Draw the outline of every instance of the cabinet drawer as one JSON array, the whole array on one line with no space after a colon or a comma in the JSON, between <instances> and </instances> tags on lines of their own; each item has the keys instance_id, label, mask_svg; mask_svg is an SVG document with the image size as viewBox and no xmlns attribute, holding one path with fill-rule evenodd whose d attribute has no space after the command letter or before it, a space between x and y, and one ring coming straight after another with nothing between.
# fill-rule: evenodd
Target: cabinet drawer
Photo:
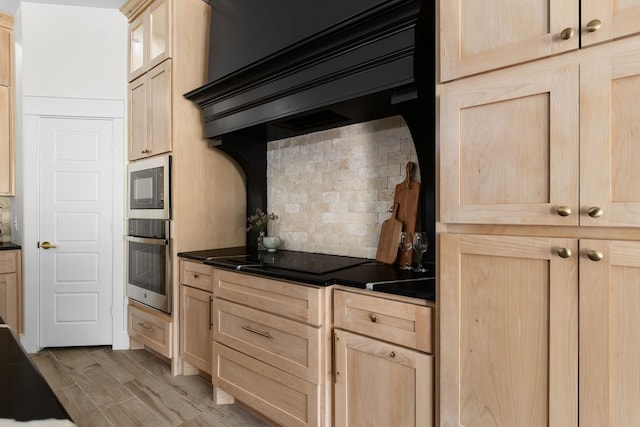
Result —
<instances>
[{"instance_id":1,"label":"cabinet drawer","mask_svg":"<svg viewBox=\"0 0 640 427\"><path fill-rule=\"evenodd\" d=\"M334 294L334 320L335 326L393 343L431 353L432 349L432 308L403 302L388 300L384 298L353 293L337 290Z\"/></svg>"},{"instance_id":2,"label":"cabinet drawer","mask_svg":"<svg viewBox=\"0 0 640 427\"><path fill-rule=\"evenodd\" d=\"M138 305L129 304L128 309L128 332L131 337L166 357L171 359L172 351L172 335L171 320L167 317Z\"/></svg>"},{"instance_id":3,"label":"cabinet drawer","mask_svg":"<svg viewBox=\"0 0 640 427\"><path fill-rule=\"evenodd\" d=\"M281 316L315 325L322 325L322 297L324 289L309 286L287 283L255 276L223 270L214 270L214 295L240 304L275 313Z\"/></svg>"},{"instance_id":4,"label":"cabinet drawer","mask_svg":"<svg viewBox=\"0 0 640 427\"><path fill-rule=\"evenodd\" d=\"M213 267L200 263L181 260L180 263L180 283L186 285L209 292L213 292Z\"/></svg>"},{"instance_id":5,"label":"cabinet drawer","mask_svg":"<svg viewBox=\"0 0 640 427\"><path fill-rule=\"evenodd\" d=\"M0 274L9 273L15 273L17 265L17 258L16 251L0 251Z\"/></svg>"},{"instance_id":6,"label":"cabinet drawer","mask_svg":"<svg viewBox=\"0 0 640 427\"><path fill-rule=\"evenodd\" d=\"M320 419L319 386L289 374L236 351L214 341L213 349L214 367L213 383L218 387L231 394L239 400L271 419L283 425L290 426L321 426Z\"/></svg>"},{"instance_id":7,"label":"cabinet drawer","mask_svg":"<svg viewBox=\"0 0 640 427\"><path fill-rule=\"evenodd\" d=\"M215 321L214 340L296 376L318 385L320 377L319 369L321 357L320 352L320 329L312 326L216 298L214 302Z\"/></svg>"}]
</instances>

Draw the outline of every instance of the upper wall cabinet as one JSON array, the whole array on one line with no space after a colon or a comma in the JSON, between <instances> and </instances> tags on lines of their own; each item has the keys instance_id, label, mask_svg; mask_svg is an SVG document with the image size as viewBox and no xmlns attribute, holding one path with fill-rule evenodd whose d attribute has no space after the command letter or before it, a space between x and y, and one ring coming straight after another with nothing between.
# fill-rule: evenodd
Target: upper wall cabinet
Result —
<instances>
[{"instance_id":1,"label":"upper wall cabinet","mask_svg":"<svg viewBox=\"0 0 640 427\"><path fill-rule=\"evenodd\" d=\"M471 0L440 1L440 62L442 82L553 55L608 40L640 32L637 24L640 20L640 0L628 0L615 2L600 0L518 0L489 0L480 2Z\"/></svg>"},{"instance_id":2,"label":"upper wall cabinet","mask_svg":"<svg viewBox=\"0 0 640 427\"><path fill-rule=\"evenodd\" d=\"M15 164L14 143L13 104L13 17L0 13L0 196L10 196L14 195L14 168Z\"/></svg>"},{"instance_id":3,"label":"upper wall cabinet","mask_svg":"<svg viewBox=\"0 0 640 427\"><path fill-rule=\"evenodd\" d=\"M129 24L129 52L128 81L130 82L145 72L149 70L171 56L171 21L170 4L168 0L156 0L137 18Z\"/></svg>"},{"instance_id":4,"label":"upper wall cabinet","mask_svg":"<svg viewBox=\"0 0 640 427\"><path fill-rule=\"evenodd\" d=\"M449 84L441 96L441 169L440 221L452 223L538 225L637 226L640 222L640 148L637 142L640 126L640 38L635 37L590 48L588 55L571 54L493 72Z\"/></svg>"}]
</instances>

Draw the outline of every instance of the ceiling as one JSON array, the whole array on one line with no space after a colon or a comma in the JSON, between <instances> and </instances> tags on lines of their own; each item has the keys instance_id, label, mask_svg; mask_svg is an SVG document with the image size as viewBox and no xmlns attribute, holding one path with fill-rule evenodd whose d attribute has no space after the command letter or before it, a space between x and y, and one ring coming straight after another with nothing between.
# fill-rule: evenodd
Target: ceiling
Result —
<instances>
[{"instance_id":1,"label":"ceiling","mask_svg":"<svg viewBox=\"0 0 640 427\"><path fill-rule=\"evenodd\" d=\"M127 0L2 0L0 3L0 12L2 12L13 16L16 12L20 3L20 2L37 3L53 4L73 6L94 7L102 8L119 9Z\"/></svg>"}]
</instances>

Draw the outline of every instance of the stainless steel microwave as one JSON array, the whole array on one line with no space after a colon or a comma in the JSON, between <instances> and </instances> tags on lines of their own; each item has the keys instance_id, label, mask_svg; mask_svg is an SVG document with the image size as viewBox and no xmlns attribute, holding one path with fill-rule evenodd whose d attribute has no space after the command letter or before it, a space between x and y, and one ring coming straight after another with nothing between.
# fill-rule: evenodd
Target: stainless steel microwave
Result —
<instances>
[{"instance_id":1,"label":"stainless steel microwave","mask_svg":"<svg viewBox=\"0 0 640 427\"><path fill-rule=\"evenodd\" d=\"M171 219L171 155L160 155L144 159L134 161L128 164L128 217L144 219Z\"/></svg>"}]
</instances>

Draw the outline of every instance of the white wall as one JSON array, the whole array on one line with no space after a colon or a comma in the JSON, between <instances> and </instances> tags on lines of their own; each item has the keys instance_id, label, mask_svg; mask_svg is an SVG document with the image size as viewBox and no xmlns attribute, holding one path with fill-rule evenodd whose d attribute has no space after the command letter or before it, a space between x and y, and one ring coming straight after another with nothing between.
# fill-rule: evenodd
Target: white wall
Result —
<instances>
[{"instance_id":1,"label":"white wall","mask_svg":"<svg viewBox=\"0 0 640 427\"><path fill-rule=\"evenodd\" d=\"M22 62L23 95L34 96L66 97L108 99L126 99L126 61L127 25L126 18L116 9L107 9L52 5L22 1L21 8L23 53Z\"/></svg>"},{"instance_id":2,"label":"white wall","mask_svg":"<svg viewBox=\"0 0 640 427\"><path fill-rule=\"evenodd\" d=\"M118 10L83 7L52 5L22 1L15 17L16 65L16 184L17 190L12 213L20 226L12 231L12 237L23 246L23 277L25 296L25 333L21 341L28 352L38 351L39 310L38 289L38 254L35 243L38 239L37 156L37 140L34 136L39 112L25 111L27 105L52 105L50 101L60 100L60 105L76 105L84 100L91 105L120 104L121 108L112 109L121 117L114 117L115 146L114 177L114 266L114 348L129 346L126 334L124 286L124 244L123 240L124 208L125 121L125 102L127 93L126 74L127 20ZM62 114L77 116L72 110L54 109L47 114Z\"/></svg>"}]
</instances>

